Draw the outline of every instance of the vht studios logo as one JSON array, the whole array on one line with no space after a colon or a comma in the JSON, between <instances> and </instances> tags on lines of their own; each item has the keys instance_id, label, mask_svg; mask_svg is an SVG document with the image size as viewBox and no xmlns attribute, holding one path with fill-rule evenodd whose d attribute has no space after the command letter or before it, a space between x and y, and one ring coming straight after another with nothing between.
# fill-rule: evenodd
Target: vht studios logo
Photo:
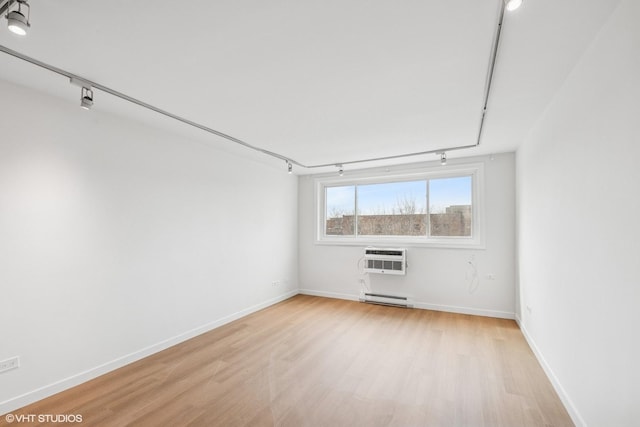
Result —
<instances>
[{"instance_id":1,"label":"vht studios logo","mask_svg":"<svg viewBox=\"0 0 640 427\"><path fill-rule=\"evenodd\" d=\"M43 423L83 423L82 415L76 414L7 414L5 417L5 421L9 423L36 423L34 422Z\"/></svg>"}]
</instances>

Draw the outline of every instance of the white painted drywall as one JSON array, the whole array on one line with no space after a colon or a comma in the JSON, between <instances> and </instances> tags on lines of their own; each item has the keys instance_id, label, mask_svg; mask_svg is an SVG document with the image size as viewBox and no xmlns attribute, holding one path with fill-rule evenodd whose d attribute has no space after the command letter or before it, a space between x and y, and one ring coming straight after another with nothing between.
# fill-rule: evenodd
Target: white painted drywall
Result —
<instances>
[{"instance_id":1,"label":"white painted drywall","mask_svg":"<svg viewBox=\"0 0 640 427\"><path fill-rule=\"evenodd\" d=\"M297 292L297 177L288 175L284 167L261 163L220 151L201 141L190 140L95 110L87 113L74 104L35 91L0 81L0 280L0 360L20 355L22 367L0 374L0 414L162 348Z\"/></svg>"},{"instance_id":2,"label":"white painted drywall","mask_svg":"<svg viewBox=\"0 0 640 427\"><path fill-rule=\"evenodd\" d=\"M300 289L304 293L350 299L357 299L361 290L360 279L364 278L372 291L410 296L418 307L475 314L513 318L515 309L514 235L515 231L515 157L513 153L495 154L492 161L489 156L450 160L449 165L484 162L486 249L453 249L414 247L408 247L408 268L406 276L362 275L362 265L357 263L363 256L363 246L344 246L320 245L315 243L315 226L314 176L301 176L299 182L299 233ZM468 262L473 258L481 281L475 293L469 293L471 272ZM391 171L413 170L417 167L441 167L438 161L392 168ZM494 274L495 280L486 279L488 274Z\"/></svg>"},{"instance_id":3,"label":"white painted drywall","mask_svg":"<svg viewBox=\"0 0 640 427\"><path fill-rule=\"evenodd\" d=\"M600 426L637 426L640 419L640 338L637 329L640 324L640 190L640 100L640 1L623 0L585 53L541 119L517 153L517 193L520 309L521 325L577 425Z\"/></svg>"}]
</instances>

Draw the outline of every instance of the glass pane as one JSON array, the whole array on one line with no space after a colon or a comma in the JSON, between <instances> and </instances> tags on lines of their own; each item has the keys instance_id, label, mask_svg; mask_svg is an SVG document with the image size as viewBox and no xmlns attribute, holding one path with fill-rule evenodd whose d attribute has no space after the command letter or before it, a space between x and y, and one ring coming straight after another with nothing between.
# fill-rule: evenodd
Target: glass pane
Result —
<instances>
[{"instance_id":1,"label":"glass pane","mask_svg":"<svg viewBox=\"0 0 640 427\"><path fill-rule=\"evenodd\" d=\"M325 205L326 209L325 216L326 221L325 230L325 235L354 235L355 191L355 186L343 186L339 187L326 187L325 192Z\"/></svg>"},{"instance_id":2,"label":"glass pane","mask_svg":"<svg viewBox=\"0 0 640 427\"><path fill-rule=\"evenodd\" d=\"M358 185L358 235L412 236L426 236L426 180L421 181L412 181L362 185Z\"/></svg>"},{"instance_id":3,"label":"glass pane","mask_svg":"<svg viewBox=\"0 0 640 427\"><path fill-rule=\"evenodd\" d=\"M472 176L465 177L460 177L440 179L430 179L429 186L430 226L430 236L471 236L472 214Z\"/></svg>"}]
</instances>

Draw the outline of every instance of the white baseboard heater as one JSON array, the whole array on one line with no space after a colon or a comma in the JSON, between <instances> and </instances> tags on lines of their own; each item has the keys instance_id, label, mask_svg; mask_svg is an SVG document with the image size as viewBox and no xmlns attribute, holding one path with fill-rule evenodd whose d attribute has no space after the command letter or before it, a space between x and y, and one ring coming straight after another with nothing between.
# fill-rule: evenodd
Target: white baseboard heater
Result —
<instances>
[{"instance_id":1,"label":"white baseboard heater","mask_svg":"<svg viewBox=\"0 0 640 427\"><path fill-rule=\"evenodd\" d=\"M388 295L373 293L362 293L360 299L361 302L373 304L390 306L406 308L414 308L407 297L396 296L392 295Z\"/></svg>"},{"instance_id":2,"label":"white baseboard heater","mask_svg":"<svg viewBox=\"0 0 640 427\"><path fill-rule=\"evenodd\" d=\"M406 275L406 249L392 248L386 248L366 247L364 256L365 262L364 269L365 273L389 274L398 275Z\"/></svg>"}]
</instances>

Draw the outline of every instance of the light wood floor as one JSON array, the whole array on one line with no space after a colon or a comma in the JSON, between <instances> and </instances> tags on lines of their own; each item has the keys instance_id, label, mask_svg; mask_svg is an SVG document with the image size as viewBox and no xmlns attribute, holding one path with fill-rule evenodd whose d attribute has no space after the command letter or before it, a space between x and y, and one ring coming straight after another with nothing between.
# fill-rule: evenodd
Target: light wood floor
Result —
<instances>
[{"instance_id":1,"label":"light wood floor","mask_svg":"<svg viewBox=\"0 0 640 427\"><path fill-rule=\"evenodd\" d=\"M15 412L26 414L82 414L82 426L241 426L245 425L320 426L509 426L572 426L572 422L514 321L422 310L385 307L347 301L299 295L152 356Z\"/></svg>"}]
</instances>

